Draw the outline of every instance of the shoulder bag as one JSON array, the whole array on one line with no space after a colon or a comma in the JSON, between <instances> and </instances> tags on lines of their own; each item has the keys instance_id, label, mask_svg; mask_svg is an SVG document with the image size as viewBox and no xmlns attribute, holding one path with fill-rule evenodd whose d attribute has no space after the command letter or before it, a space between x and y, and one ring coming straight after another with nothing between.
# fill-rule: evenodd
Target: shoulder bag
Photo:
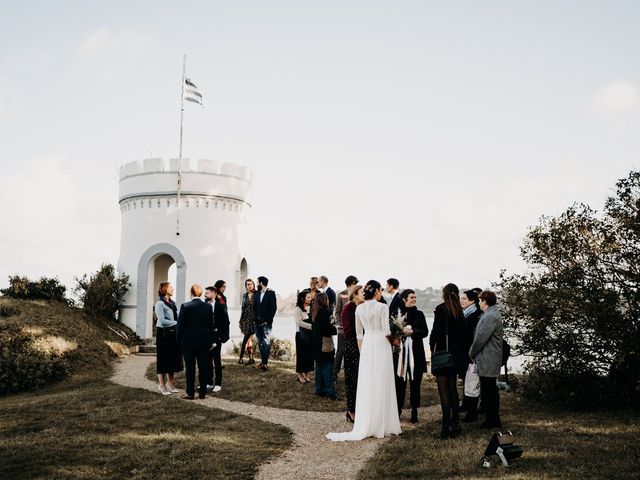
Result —
<instances>
[{"instance_id":1,"label":"shoulder bag","mask_svg":"<svg viewBox=\"0 0 640 480\"><path fill-rule=\"evenodd\" d=\"M432 355L431 360L431 371L434 376L443 376L450 375L454 369L455 365L454 360L448 349L448 319L445 319L446 339L446 350L435 351Z\"/></svg>"}]
</instances>

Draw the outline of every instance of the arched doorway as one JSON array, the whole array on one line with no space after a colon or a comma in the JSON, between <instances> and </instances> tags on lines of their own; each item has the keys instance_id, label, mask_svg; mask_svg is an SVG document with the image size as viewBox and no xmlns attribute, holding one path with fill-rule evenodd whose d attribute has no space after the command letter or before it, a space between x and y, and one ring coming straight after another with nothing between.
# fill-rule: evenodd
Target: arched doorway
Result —
<instances>
[{"instance_id":1,"label":"arched doorway","mask_svg":"<svg viewBox=\"0 0 640 480\"><path fill-rule=\"evenodd\" d=\"M179 307L184 302L186 291L186 262L180 251L175 247L169 244L158 244L149 248L142 256L138 264L137 293L136 333L142 338L153 338L153 307L156 301L158 284L170 280L174 286L174 299Z\"/></svg>"},{"instance_id":2,"label":"arched doorway","mask_svg":"<svg viewBox=\"0 0 640 480\"><path fill-rule=\"evenodd\" d=\"M238 293L239 291L238 300L238 304L242 306L242 297L245 291L245 283L248 277L248 266L247 262L245 258L241 260L239 272L240 273L239 278L239 284Z\"/></svg>"}]
</instances>

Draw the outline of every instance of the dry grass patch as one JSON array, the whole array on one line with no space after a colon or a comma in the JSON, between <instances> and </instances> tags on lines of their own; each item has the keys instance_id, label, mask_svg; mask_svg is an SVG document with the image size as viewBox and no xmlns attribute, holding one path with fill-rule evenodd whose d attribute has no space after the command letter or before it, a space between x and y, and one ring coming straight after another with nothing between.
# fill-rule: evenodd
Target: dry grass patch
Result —
<instances>
[{"instance_id":1,"label":"dry grass patch","mask_svg":"<svg viewBox=\"0 0 640 480\"><path fill-rule=\"evenodd\" d=\"M509 469L498 466L488 470L481 467L481 458L492 433L473 426L463 425L463 435L455 440L440 441L432 438L439 430L439 421L432 421L400 436L384 445L359 474L359 480L422 478L432 480L450 478L470 479L503 478L512 480L563 479L637 479L640 468L640 412L615 412L579 413L564 411L519 399L516 395L501 393L501 409L504 427L513 432L524 449L524 456Z\"/></svg>"},{"instance_id":2,"label":"dry grass patch","mask_svg":"<svg viewBox=\"0 0 640 480\"><path fill-rule=\"evenodd\" d=\"M138 479L189 479L212 478L253 479L259 465L290 447L292 436L288 429L254 419L166 397L142 390L123 387L104 382L87 385L80 389L50 389L38 395L24 394L5 397L0 404L0 478L19 480L26 479L83 478L99 479L132 477Z\"/></svg>"}]
</instances>

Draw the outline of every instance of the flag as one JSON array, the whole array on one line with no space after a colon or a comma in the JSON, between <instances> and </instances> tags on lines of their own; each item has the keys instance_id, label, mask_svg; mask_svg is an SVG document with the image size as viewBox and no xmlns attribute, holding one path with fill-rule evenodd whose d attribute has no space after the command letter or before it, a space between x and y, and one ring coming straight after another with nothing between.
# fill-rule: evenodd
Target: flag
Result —
<instances>
[{"instance_id":1,"label":"flag","mask_svg":"<svg viewBox=\"0 0 640 480\"><path fill-rule=\"evenodd\" d=\"M198 87L189 79L185 77L184 94L184 100L185 100L202 105L202 94L198 92Z\"/></svg>"}]
</instances>

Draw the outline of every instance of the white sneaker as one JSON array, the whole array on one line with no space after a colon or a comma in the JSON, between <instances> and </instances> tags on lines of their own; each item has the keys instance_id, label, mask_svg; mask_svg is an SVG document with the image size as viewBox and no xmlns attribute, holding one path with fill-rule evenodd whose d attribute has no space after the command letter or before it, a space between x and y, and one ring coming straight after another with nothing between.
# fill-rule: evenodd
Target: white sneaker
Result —
<instances>
[{"instance_id":1,"label":"white sneaker","mask_svg":"<svg viewBox=\"0 0 640 480\"><path fill-rule=\"evenodd\" d=\"M161 385L160 384L158 388L163 395L171 395L171 393L165 386Z\"/></svg>"},{"instance_id":2,"label":"white sneaker","mask_svg":"<svg viewBox=\"0 0 640 480\"><path fill-rule=\"evenodd\" d=\"M215 393L220 392L222 388L220 387L222 386L217 385L213 387L212 392Z\"/></svg>"},{"instance_id":3,"label":"white sneaker","mask_svg":"<svg viewBox=\"0 0 640 480\"><path fill-rule=\"evenodd\" d=\"M207 385L206 388L207 392L211 392L214 391L214 385Z\"/></svg>"}]
</instances>

